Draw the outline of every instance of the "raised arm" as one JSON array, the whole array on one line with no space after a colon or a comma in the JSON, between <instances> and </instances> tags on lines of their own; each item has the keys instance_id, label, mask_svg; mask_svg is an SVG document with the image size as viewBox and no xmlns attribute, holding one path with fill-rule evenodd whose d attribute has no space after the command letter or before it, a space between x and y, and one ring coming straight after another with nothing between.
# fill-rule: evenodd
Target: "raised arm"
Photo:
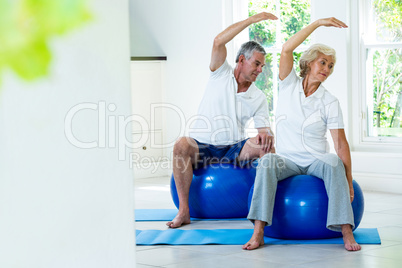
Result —
<instances>
[{"instance_id":1,"label":"raised arm","mask_svg":"<svg viewBox=\"0 0 402 268\"><path fill-rule=\"evenodd\" d=\"M347 25L341 21L333 17L327 18L317 20L307 26L298 32L290 38L283 44L280 58L279 69L279 77L282 81L288 76L291 71L293 67L293 52L312 32L316 29L321 26L343 28L347 28Z\"/></svg>"},{"instance_id":2,"label":"raised arm","mask_svg":"<svg viewBox=\"0 0 402 268\"><path fill-rule=\"evenodd\" d=\"M261 21L270 19L275 21L277 18L276 16L270 13L265 12L261 12L246 19L242 21L236 23L232 25L227 28L222 32L216 36L214 40L211 59L210 68L211 71L215 71L223 64L226 59L227 55L226 44L230 41L243 30L252 24L257 23Z\"/></svg>"}]
</instances>

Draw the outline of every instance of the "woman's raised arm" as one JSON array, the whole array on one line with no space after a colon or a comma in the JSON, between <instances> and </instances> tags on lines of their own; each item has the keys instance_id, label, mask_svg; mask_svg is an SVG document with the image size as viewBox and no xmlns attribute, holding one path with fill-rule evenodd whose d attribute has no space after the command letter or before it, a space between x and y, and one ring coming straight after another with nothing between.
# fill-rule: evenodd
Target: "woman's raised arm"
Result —
<instances>
[{"instance_id":1,"label":"woman's raised arm","mask_svg":"<svg viewBox=\"0 0 402 268\"><path fill-rule=\"evenodd\" d=\"M279 69L279 77L282 81L288 76L291 71L293 67L293 52L312 32L316 29L321 26L332 27L345 28L349 27L345 23L333 17L329 18L321 19L315 21L304 28L298 32L290 38L283 44L280 58Z\"/></svg>"}]
</instances>

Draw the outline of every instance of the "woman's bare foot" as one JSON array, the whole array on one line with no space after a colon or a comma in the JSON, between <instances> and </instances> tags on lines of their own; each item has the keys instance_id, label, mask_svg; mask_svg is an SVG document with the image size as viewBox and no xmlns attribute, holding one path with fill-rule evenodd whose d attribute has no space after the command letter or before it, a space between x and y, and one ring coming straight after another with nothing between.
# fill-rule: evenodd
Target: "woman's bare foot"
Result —
<instances>
[{"instance_id":1,"label":"woman's bare foot","mask_svg":"<svg viewBox=\"0 0 402 268\"><path fill-rule=\"evenodd\" d=\"M253 250L258 248L263 245L264 245L264 228L266 224L267 223L257 220L255 220L255 225L253 234L251 238L247 243L242 246L243 249L248 250Z\"/></svg>"},{"instance_id":2,"label":"woman's bare foot","mask_svg":"<svg viewBox=\"0 0 402 268\"><path fill-rule=\"evenodd\" d=\"M263 235L262 233L262 237L258 237L254 235L252 237L247 243L242 246L243 249L248 250L253 250L258 248L263 245L264 245L264 240Z\"/></svg>"},{"instance_id":3,"label":"woman's bare foot","mask_svg":"<svg viewBox=\"0 0 402 268\"><path fill-rule=\"evenodd\" d=\"M183 226L181 225L189 224L191 223L190 214L188 213L181 213L179 212L172 221L166 223L167 226L171 228L177 228Z\"/></svg>"},{"instance_id":4,"label":"woman's bare foot","mask_svg":"<svg viewBox=\"0 0 402 268\"><path fill-rule=\"evenodd\" d=\"M342 231L345 249L349 251L357 251L361 250L361 246L355 241L351 226L352 225L346 224L344 225L342 225Z\"/></svg>"}]
</instances>

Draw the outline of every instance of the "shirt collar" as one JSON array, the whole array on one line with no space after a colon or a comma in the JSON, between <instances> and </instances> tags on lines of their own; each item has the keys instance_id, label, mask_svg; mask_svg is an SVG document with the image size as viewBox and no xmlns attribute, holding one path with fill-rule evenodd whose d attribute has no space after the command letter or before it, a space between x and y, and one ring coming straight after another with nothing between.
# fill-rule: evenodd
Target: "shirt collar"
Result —
<instances>
[{"instance_id":1,"label":"shirt collar","mask_svg":"<svg viewBox=\"0 0 402 268\"><path fill-rule=\"evenodd\" d=\"M242 97L245 98L252 98L253 92L254 92L256 88L253 82L248 89L247 91L243 92L237 93L237 95Z\"/></svg>"},{"instance_id":2,"label":"shirt collar","mask_svg":"<svg viewBox=\"0 0 402 268\"><path fill-rule=\"evenodd\" d=\"M256 86L255 86L254 82L251 84L247 91L243 92L237 93L238 85L234 75L234 70L231 75L234 81L234 83L236 86L236 94L239 96L246 98L251 98L254 90L255 90Z\"/></svg>"},{"instance_id":3,"label":"shirt collar","mask_svg":"<svg viewBox=\"0 0 402 268\"><path fill-rule=\"evenodd\" d=\"M322 85L321 83L320 85L316 91L311 95L309 96L313 97L318 98L318 99L323 97L325 89ZM301 82L299 89L299 90L303 95L304 96L305 96L302 84Z\"/></svg>"},{"instance_id":4,"label":"shirt collar","mask_svg":"<svg viewBox=\"0 0 402 268\"><path fill-rule=\"evenodd\" d=\"M321 85L320 84L319 88L311 95L317 98L322 98L324 94L325 88Z\"/></svg>"}]
</instances>

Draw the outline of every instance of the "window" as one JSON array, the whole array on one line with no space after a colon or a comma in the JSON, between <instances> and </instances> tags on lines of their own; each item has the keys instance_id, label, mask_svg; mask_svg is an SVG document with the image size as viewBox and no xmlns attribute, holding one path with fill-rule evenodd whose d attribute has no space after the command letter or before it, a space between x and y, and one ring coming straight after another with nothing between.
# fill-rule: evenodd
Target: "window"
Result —
<instances>
[{"instance_id":1,"label":"window","mask_svg":"<svg viewBox=\"0 0 402 268\"><path fill-rule=\"evenodd\" d=\"M387 143L402 142L402 26L402 0L368 0L360 2L360 8L362 17L361 26L361 48L362 95L362 128L363 142L378 142Z\"/></svg>"},{"instance_id":2,"label":"window","mask_svg":"<svg viewBox=\"0 0 402 268\"><path fill-rule=\"evenodd\" d=\"M276 107L278 87L279 58L283 43L300 30L310 23L310 0L277 0L273 1L263 0L253 0L248 2L248 12L250 16L263 11L267 11L273 13L278 17L278 21L266 21L251 25L249 28L249 39L259 42L265 49L267 53L266 60L266 65L263 70L263 73L259 75L255 85L265 93L269 105L270 115L270 121L274 126L274 118L273 114ZM308 39L296 49L294 54L296 70L298 73L298 62L302 52L309 46L310 39Z\"/></svg>"}]
</instances>

